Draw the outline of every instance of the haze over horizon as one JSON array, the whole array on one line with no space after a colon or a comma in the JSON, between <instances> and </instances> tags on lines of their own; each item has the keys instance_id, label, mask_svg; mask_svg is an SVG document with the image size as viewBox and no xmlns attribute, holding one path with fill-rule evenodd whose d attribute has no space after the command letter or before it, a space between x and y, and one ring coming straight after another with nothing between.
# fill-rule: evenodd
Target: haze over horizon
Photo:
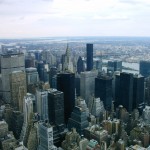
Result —
<instances>
[{"instance_id":1,"label":"haze over horizon","mask_svg":"<svg viewBox=\"0 0 150 150\"><path fill-rule=\"evenodd\" d=\"M28 1L24 0L0 0L0 18L1 22L0 27L0 38L10 38L43 37L71 36L150 36L150 30L149 32L150 22L150 1L146 0L32 0Z\"/></svg>"}]
</instances>

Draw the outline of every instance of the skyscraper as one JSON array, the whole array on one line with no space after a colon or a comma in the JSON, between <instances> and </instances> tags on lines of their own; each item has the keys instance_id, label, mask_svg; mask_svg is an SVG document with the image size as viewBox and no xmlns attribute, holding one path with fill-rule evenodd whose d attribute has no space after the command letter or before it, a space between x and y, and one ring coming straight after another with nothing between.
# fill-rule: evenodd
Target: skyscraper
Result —
<instances>
[{"instance_id":1,"label":"skyscraper","mask_svg":"<svg viewBox=\"0 0 150 150\"><path fill-rule=\"evenodd\" d=\"M53 141L53 130L52 126L51 126L47 123L41 122L38 124L38 128L39 142L40 142L39 145L38 149L41 150L56 150L58 149L54 146Z\"/></svg>"},{"instance_id":2,"label":"skyscraper","mask_svg":"<svg viewBox=\"0 0 150 150\"><path fill-rule=\"evenodd\" d=\"M140 66L139 70L141 75L145 77L146 77L150 76L150 61L146 61L142 60L144 61L140 61L140 65L139 68Z\"/></svg>"},{"instance_id":3,"label":"skyscraper","mask_svg":"<svg viewBox=\"0 0 150 150\"><path fill-rule=\"evenodd\" d=\"M55 79L57 78L55 78L57 74L58 71L56 67L51 67L49 73L49 83L51 88L56 88L55 85Z\"/></svg>"},{"instance_id":4,"label":"skyscraper","mask_svg":"<svg viewBox=\"0 0 150 150\"><path fill-rule=\"evenodd\" d=\"M73 64L71 60L70 51L69 46L68 48L68 43L67 45L66 52L63 56L62 54L62 70L65 71L69 71L73 72Z\"/></svg>"},{"instance_id":5,"label":"skyscraper","mask_svg":"<svg viewBox=\"0 0 150 150\"><path fill-rule=\"evenodd\" d=\"M57 90L62 91L64 94L64 109L65 119L65 123L67 123L70 116L71 116L71 112L72 112L75 105L75 74L71 73L70 73L64 72L66 73L61 73L57 75Z\"/></svg>"},{"instance_id":6,"label":"skyscraper","mask_svg":"<svg viewBox=\"0 0 150 150\"><path fill-rule=\"evenodd\" d=\"M120 99L118 103L120 104L118 105L123 105L123 107L125 107L129 113L130 111L131 113L133 106L133 74L129 73L128 73L122 72L124 73L120 73Z\"/></svg>"},{"instance_id":7,"label":"skyscraper","mask_svg":"<svg viewBox=\"0 0 150 150\"><path fill-rule=\"evenodd\" d=\"M11 104L15 107L20 111L23 112L23 99L27 92L26 80L26 76L25 72L20 70L21 71L13 71L10 75L10 86L11 100Z\"/></svg>"},{"instance_id":8,"label":"skyscraper","mask_svg":"<svg viewBox=\"0 0 150 150\"><path fill-rule=\"evenodd\" d=\"M99 98L103 101L105 109L108 110L110 110L112 102L112 78L106 75L98 75L97 79L96 77L95 80L95 96L96 98L101 97Z\"/></svg>"},{"instance_id":9,"label":"skyscraper","mask_svg":"<svg viewBox=\"0 0 150 150\"><path fill-rule=\"evenodd\" d=\"M26 68L26 75L27 81L27 85L33 84L37 84L35 83L39 82L39 76L36 68L30 67L31 68Z\"/></svg>"},{"instance_id":10,"label":"skyscraper","mask_svg":"<svg viewBox=\"0 0 150 150\"><path fill-rule=\"evenodd\" d=\"M107 73L109 71L115 72L113 71L120 71L121 73L122 69L122 61L118 60L113 60L115 61L108 61Z\"/></svg>"},{"instance_id":11,"label":"skyscraper","mask_svg":"<svg viewBox=\"0 0 150 150\"><path fill-rule=\"evenodd\" d=\"M93 44L88 44L86 45L87 55L87 71L91 71L93 68Z\"/></svg>"},{"instance_id":12,"label":"skyscraper","mask_svg":"<svg viewBox=\"0 0 150 150\"><path fill-rule=\"evenodd\" d=\"M29 93L28 92L24 98L24 112L23 110L24 114L24 124L26 124L26 126L29 122L31 118L31 114L33 113L33 107L32 94Z\"/></svg>"},{"instance_id":13,"label":"skyscraper","mask_svg":"<svg viewBox=\"0 0 150 150\"><path fill-rule=\"evenodd\" d=\"M4 98L5 102L10 103L11 101L10 85L10 81L9 74L13 72L14 71L18 71L20 70L25 71L25 67L24 54L22 53L8 53L10 54L5 54L1 55L1 66L2 82L2 86L3 100Z\"/></svg>"},{"instance_id":14,"label":"skyscraper","mask_svg":"<svg viewBox=\"0 0 150 150\"><path fill-rule=\"evenodd\" d=\"M85 70L84 67L84 63L81 57L81 55L78 59L77 64L77 70L78 74L79 74Z\"/></svg>"},{"instance_id":15,"label":"skyscraper","mask_svg":"<svg viewBox=\"0 0 150 150\"><path fill-rule=\"evenodd\" d=\"M39 113L40 119L44 121L44 120L48 120L48 92L44 90L38 89L36 91L37 107L37 112Z\"/></svg>"},{"instance_id":16,"label":"skyscraper","mask_svg":"<svg viewBox=\"0 0 150 150\"><path fill-rule=\"evenodd\" d=\"M75 106L72 113L70 119L69 117L68 126L69 130L73 129L71 128L76 128L77 131L81 136L83 133L84 128L88 127L89 124L87 118L86 110L83 110L82 107L76 106Z\"/></svg>"},{"instance_id":17,"label":"skyscraper","mask_svg":"<svg viewBox=\"0 0 150 150\"><path fill-rule=\"evenodd\" d=\"M88 105L90 97L92 97L94 95L95 87L95 79L97 75L97 71L85 71L87 72L83 72L81 73L80 84L80 96L84 99L85 99L87 105Z\"/></svg>"},{"instance_id":18,"label":"skyscraper","mask_svg":"<svg viewBox=\"0 0 150 150\"><path fill-rule=\"evenodd\" d=\"M139 104L142 104L144 101L144 77L140 75L134 75L133 82L133 109L138 108Z\"/></svg>"},{"instance_id":19,"label":"skyscraper","mask_svg":"<svg viewBox=\"0 0 150 150\"><path fill-rule=\"evenodd\" d=\"M49 122L56 125L64 124L64 96L63 92L61 92L55 89L49 89L48 92L48 110L49 118Z\"/></svg>"}]
</instances>

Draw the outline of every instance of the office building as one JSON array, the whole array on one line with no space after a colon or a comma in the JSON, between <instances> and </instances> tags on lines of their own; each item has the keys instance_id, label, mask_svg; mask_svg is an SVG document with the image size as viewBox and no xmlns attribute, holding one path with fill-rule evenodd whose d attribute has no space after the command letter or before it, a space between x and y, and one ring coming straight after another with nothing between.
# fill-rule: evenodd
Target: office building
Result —
<instances>
[{"instance_id":1,"label":"office building","mask_svg":"<svg viewBox=\"0 0 150 150\"><path fill-rule=\"evenodd\" d=\"M81 56L78 58L77 65L77 71L79 75L80 73L85 71L84 62Z\"/></svg>"},{"instance_id":2,"label":"office building","mask_svg":"<svg viewBox=\"0 0 150 150\"><path fill-rule=\"evenodd\" d=\"M69 118L70 117L72 112L75 105L75 74L71 73L67 73L67 72L65 73L61 73L57 75L57 90L62 91L64 94L64 109L65 119L65 123L67 123Z\"/></svg>"},{"instance_id":3,"label":"office building","mask_svg":"<svg viewBox=\"0 0 150 150\"><path fill-rule=\"evenodd\" d=\"M48 92L48 110L49 122L52 124L59 125L64 124L64 96L63 92L61 92L55 89L49 89Z\"/></svg>"},{"instance_id":4,"label":"office building","mask_svg":"<svg viewBox=\"0 0 150 150\"><path fill-rule=\"evenodd\" d=\"M10 86L10 81L9 74L10 74L14 71L18 71L20 70L25 71L25 69L24 54L20 53L8 53L10 54L5 54L1 55L1 66L2 82L2 87L3 99L4 99L6 103L11 103L11 99Z\"/></svg>"},{"instance_id":5,"label":"office building","mask_svg":"<svg viewBox=\"0 0 150 150\"><path fill-rule=\"evenodd\" d=\"M68 71L73 72L74 71L73 64L71 58L70 50L68 46L68 43L67 45L66 52L63 56L62 54L62 71Z\"/></svg>"},{"instance_id":6,"label":"office building","mask_svg":"<svg viewBox=\"0 0 150 150\"><path fill-rule=\"evenodd\" d=\"M68 127L70 131L72 128L76 128L77 131L81 136L83 133L84 128L88 127L89 123L88 123L86 111L82 109L82 107L75 106L71 115L71 116L68 121Z\"/></svg>"},{"instance_id":7,"label":"office building","mask_svg":"<svg viewBox=\"0 0 150 150\"><path fill-rule=\"evenodd\" d=\"M21 71L13 71L10 75L10 87L11 99L11 103L13 107L18 108L16 109L22 112L23 112L23 99L27 92L26 80L26 76L25 72L20 70Z\"/></svg>"},{"instance_id":8,"label":"office building","mask_svg":"<svg viewBox=\"0 0 150 150\"><path fill-rule=\"evenodd\" d=\"M35 67L35 57L33 57L29 52L28 56L25 57L25 68Z\"/></svg>"},{"instance_id":9,"label":"office building","mask_svg":"<svg viewBox=\"0 0 150 150\"><path fill-rule=\"evenodd\" d=\"M31 116L33 113L33 103L32 94L29 93L28 92L24 98L24 111L23 109L24 115L24 124L26 124L27 125L31 120L32 119Z\"/></svg>"},{"instance_id":10,"label":"office building","mask_svg":"<svg viewBox=\"0 0 150 150\"><path fill-rule=\"evenodd\" d=\"M48 66L46 63L45 65L43 61L41 61L37 63L37 69L39 76L40 81L47 82L49 81L49 77L48 73L49 69L48 71Z\"/></svg>"},{"instance_id":11,"label":"office building","mask_svg":"<svg viewBox=\"0 0 150 150\"><path fill-rule=\"evenodd\" d=\"M41 56L41 51L36 51L34 52L35 58L37 61L41 61L42 55Z\"/></svg>"},{"instance_id":12,"label":"office building","mask_svg":"<svg viewBox=\"0 0 150 150\"><path fill-rule=\"evenodd\" d=\"M105 109L108 110L110 110L112 102L112 78L106 75L98 75L96 79L95 80L95 96L96 98L101 97L99 98L103 101Z\"/></svg>"},{"instance_id":13,"label":"office building","mask_svg":"<svg viewBox=\"0 0 150 150\"><path fill-rule=\"evenodd\" d=\"M85 99L87 105L90 105L88 104L90 99L94 94L95 90L95 79L97 75L97 71L89 71L85 72L82 72L80 78L80 96L84 99Z\"/></svg>"},{"instance_id":14,"label":"office building","mask_svg":"<svg viewBox=\"0 0 150 150\"><path fill-rule=\"evenodd\" d=\"M24 98L23 101L24 101L23 110L24 116L24 120L22 129L20 137L20 140L24 140L26 133L27 135L26 131L28 126L31 122L33 115L33 96L32 98L33 95L29 93L27 93Z\"/></svg>"},{"instance_id":15,"label":"office building","mask_svg":"<svg viewBox=\"0 0 150 150\"><path fill-rule=\"evenodd\" d=\"M39 81L39 76L36 68L35 68L29 67L31 68L26 68L26 75L27 85L34 84L38 83Z\"/></svg>"},{"instance_id":16,"label":"office building","mask_svg":"<svg viewBox=\"0 0 150 150\"><path fill-rule=\"evenodd\" d=\"M104 106L103 101L100 100L100 98L97 98L93 97L92 100L92 102L90 106L91 106L90 111L91 114L98 118L100 118L100 116L104 116L103 115L105 111L105 110Z\"/></svg>"},{"instance_id":17,"label":"office building","mask_svg":"<svg viewBox=\"0 0 150 150\"><path fill-rule=\"evenodd\" d=\"M120 104L119 105L120 95L120 73L116 73L114 77L114 95L115 107L119 106Z\"/></svg>"},{"instance_id":18,"label":"office building","mask_svg":"<svg viewBox=\"0 0 150 150\"><path fill-rule=\"evenodd\" d=\"M146 123L150 124L150 106L145 106L145 108L143 110L143 119Z\"/></svg>"},{"instance_id":19,"label":"office building","mask_svg":"<svg viewBox=\"0 0 150 150\"><path fill-rule=\"evenodd\" d=\"M38 124L38 128L39 142L40 142L39 145L38 149L41 150L56 150L58 149L54 146L53 141L53 129L51 125L47 123L41 122Z\"/></svg>"},{"instance_id":20,"label":"office building","mask_svg":"<svg viewBox=\"0 0 150 150\"><path fill-rule=\"evenodd\" d=\"M113 74L115 71L119 71L122 72L122 61L118 60L113 60L115 61L108 61L107 72L111 71Z\"/></svg>"},{"instance_id":21,"label":"office building","mask_svg":"<svg viewBox=\"0 0 150 150\"><path fill-rule=\"evenodd\" d=\"M88 44L86 45L87 57L87 71L91 71L93 68L93 44Z\"/></svg>"},{"instance_id":22,"label":"office building","mask_svg":"<svg viewBox=\"0 0 150 150\"><path fill-rule=\"evenodd\" d=\"M144 61L140 61L139 71L142 76L146 77L150 76L150 61L148 61L142 60Z\"/></svg>"},{"instance_id":23,"label":"office building","mask_svg":"<svg viewBox=\"0 0 150 150\"><path fill-rule=\"evenodd\" d=\"M94 59L93 62L93 69L99 70L97 71L100 72L102 71L102 60L100 59Z\"/></svg>"},{"instance_id":24,"label":"office building","mask_svg":"<svg viewBox=\"0 0 150 150\"><path fill-rule=\"evenodd\" d=\"M37 107L37 111L40 117L40 120L44 120L42 121L47 120L48 120L48 92L45 90L37 89L36 91L36 95Z\"/></svg>"},{"instance_id":25,"label":"office building","mask_svg":"<svg viewBox=\"0 0 150 150\"><path fill-rule=\"evenodd\" d=\"M128 112L131 112L133 108L133 74L127 73L120 73L120 99L118 103L127 109Z\"/></svg>"},{"instance_id":26,"label":"office building","mask_svg":"<svg viewBox=\"0 0 150 150\"><path fill-rule=\"evenodd\" d=\"M144 77L140 75L134 75L133 82L133 109L138 108L140 104L144 103Z\"/></svg>"},{"instance_id":27,"label":"office building","mask_svg":"<svg viewBox=\"0 0 150 150\"><path fill-rule=\"evenodd\" d=\"M86 113L87 118L89 115L89 110L85 101L85 100L80 97L77 97L76 100L76 106L80 107L82 110L83 111L87 112Z\"/></svg>"},{"instance_id":28,"label":"office building","mask_svg":"<svg viewBox=\"0 0 150 150\"><path fill-rule=\"evenodd\" d=\"M79 97L80 95L80 75L78 74L76 74L75 79L75 86L76 96Z\"/></svg>"},{"instance_id":29,"label":"office building","mask_svg":"<svg viewBox=\"0 0 150 150\"><path fill-rule=\"evenodd\" d=\"M58 71L56 67L51 67L49 73L49 83L51 88L57 88L56 86L56 82L55 84L56 80L56 76L58 72Z\"/></svg>"}]
</instances>

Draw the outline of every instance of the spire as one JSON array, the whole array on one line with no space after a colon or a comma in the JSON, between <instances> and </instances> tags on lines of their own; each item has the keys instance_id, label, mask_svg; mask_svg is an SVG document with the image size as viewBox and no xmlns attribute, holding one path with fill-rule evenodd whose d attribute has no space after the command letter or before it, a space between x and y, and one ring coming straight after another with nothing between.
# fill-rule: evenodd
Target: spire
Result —
<instances>
[{"instance_id":1,"label":"spire","mask_svg":"<svg viewBox=\"0 0 150 150\"><path fill-rule=\"evenodd\" d=\"M66 55L69 59L70 56L70 53L69 44L67 42L66 54Z\"/></svg>"}]
</instances>

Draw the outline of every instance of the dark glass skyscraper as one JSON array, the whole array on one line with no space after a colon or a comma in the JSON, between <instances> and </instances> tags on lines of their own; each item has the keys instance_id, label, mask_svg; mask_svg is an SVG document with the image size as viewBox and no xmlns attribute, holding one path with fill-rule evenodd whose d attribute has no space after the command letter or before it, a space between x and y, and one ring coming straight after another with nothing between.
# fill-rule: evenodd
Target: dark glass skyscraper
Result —
<instances>
[{"instance_id":1,"label":"dark glass skyscraper","mask_svg":"<svg viewBox=\"0 0 150 150\"><path fill-rule=\"evenodd\" d=\"M72 112L75 105L75 75L74 73L70 73L64 72L66 73L61 73L57 75L57 88L58 90L63 92L64 94L64 109L65 119L65 123L67 123L69 118L70 117Z\"/></svg>"},{"instance_id":2,"label":"dark glass skyscraper","mask_svg":"<svg viewBox=\"0 0 150 150\"><path fill-rule=\"evenodd\" d=\"M132 104L133 106L133 74L122 72L124 73L120 73L120 98L118 103L119 105L123 105L127 110L127 111L131 112L133 108Z\"/></svg>"},{"instance_id":3,"label":"dark glass skyscraper","mask_svg":"<svg viewBox=\"0 0 150 150\"><path fill-rule=\"evenodd\" d=\"M144 101L144 77L139 75L135 75L133 79L133 109L138 108L139 104L142 104Z\"/></svg>"},{"instance_id":4,"label":"dark glass skyscraper","mask_svg":"<svg viewBox=\"0 0 150 150\"><path fill-rule=\"evenodd\" d=\"M86 45L87 55L87 71L91 71L93 68L93 44L88 44Z\"/></svg>"},{"instance_id":5,"label":"dark glass skyscraper","mask_svg":"<svg viewBox=\"0 0 150 150\"><path fill-rule=\"evenodd\" d=\"M78 59L77 64L77 71L79 74L84 71L84 63L81 57L81 55Z\"/></svg>"},{"instance_id":6,"label":"dark glass skyscraper","mask_svg":"<svg viewBox=\"0 0 150 150\"><path fill-rule=\"evenodd\" d=\"M110 110L112 102L112 78L106 75L104 76L100 75L96 78L95 79L95 96L96 98L101 97L99 98L103 101L105 109Z\"/></svg>"},{"instance_id":7,"label":"dark glass skyscraper","mask_svg":"<svg viewBox=\"0 0 150 150\"><path fill-rule=\"evenodd\" d=\"M150 61L140 61L140 66L139 71L140 69L140 74L145 77L146 77L150 76Z\"/></svg>"},{"instance_id":8,"label":"dark glass skyscraper","mask_svg":"<svg viewBox=\"0 0 150 150\"><path fill-rule=\"evenodd\" d=\"M64 97L63 92L58 91L55 89L49 89L48 92L48 110L49 122L53 124L60 125L60 124L64 124Z\"/></svg>"}]
</instances>

